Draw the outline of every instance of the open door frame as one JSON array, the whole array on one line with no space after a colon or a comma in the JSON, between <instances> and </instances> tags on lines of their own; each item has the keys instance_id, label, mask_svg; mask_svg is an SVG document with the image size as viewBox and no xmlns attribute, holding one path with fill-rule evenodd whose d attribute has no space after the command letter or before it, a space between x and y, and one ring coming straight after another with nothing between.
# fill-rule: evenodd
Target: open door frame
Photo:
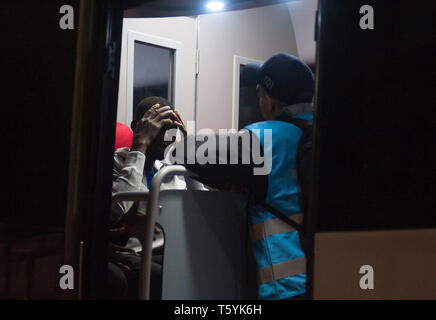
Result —
<instances>
[{"instance_id":1,"label":"open door frame","mask_svg":"<svg viewBox=\"0 0 436 320\"><path fill-rule=\"evenodd\" d=\"M66 299L95 299L104 298L106 281L107 259L107 239L108 217L111 207L111 184L112 162L114 144L120 62L123 0L106 0L104 1L81 1L79 22L71 137L68 195L66 225L66 264L72 265L76 271L75 290L67 295Z\"/></svg>"},{"instance_id":2,"label":"open door frame","mask_svg":"<svg viewBox=\"0 0 436 320\"><path fill-rule=\"evenodd\" d=\"M111 175L113 154L119 83L122 26L123 17L173 17L183 15L195 15L208 13L200 5L183 12L159 6L155 1L124 1L120 0L82 1L80 5L73 112L72 121L68 194L66 225L66 254L65 263L71 265L79 272L75 279L75 290L65 295L67 299L100 299L105 297L107 270L107 244L108 214L111 202ZM226 11L238 10L273 5L283 1L277 0L262 1L235 1ZM309 258L308 291L311 292L311 267ZM182 2L177 0L177 5L181 6Z\"/></svg>"}]
</instances>

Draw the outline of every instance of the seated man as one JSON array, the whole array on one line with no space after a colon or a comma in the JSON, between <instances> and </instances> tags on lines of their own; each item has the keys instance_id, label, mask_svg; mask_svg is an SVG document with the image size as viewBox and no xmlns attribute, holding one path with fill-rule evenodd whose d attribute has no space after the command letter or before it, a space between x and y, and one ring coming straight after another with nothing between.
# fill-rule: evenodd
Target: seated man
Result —
<instances>
[{"instance_id":1,"label":"seated man","mask_svg":"<svg viewBox=\"0 0 436 320\"><path fill-rule=\"evenodd\" d=\"M172 164L164 158L164 153L166 149L173 141L165 141L164 137L166 130L178 128L185 136L186 132L185 127L178 113L167 99L159 97L149 97L142 100L138 105L131 126L133 133L133 140L131 149L127 148L118 149L115 153L114 159L113 180L113 184L112 193L145 191L149 190L152 179L156 172L165 166ZM166 181L161 189L203 189L203 186L188 178L178 177L173 177L170 181ZM116 224L126 212L128 212L133 204L132 202L120 202L113 207L111 219L111 225ZM139 211L145 213L145 208L140 205Z\"/></svg>"},{"instance_id":2,"label":"seated man","mask_svg":"<svg viewBox=\"0 0 436 320\"><path fill-rule=\"evenodd\" d=\"M133 137L131 148L124 147L115 151L114 159L112 193L125 192L141 192L149 190L153 176L162 168L170 163L164 159L164 153L173 141L165 141L164 137L167 130L179 128L185 136L186 131L183 123L178 113L167 99L159 97L149 97L142 100L137 106L131 126ZM134 225L142 221L141 216L146 213L145 202L135 204L131 201L123 201L114 205L111 212L110 223L112 229L111 236L112 242L118 245L125 246L128 239L136 246L140 245L137 239L133 238L141 229ZM111 255L111 260L122 268L128 280L129 297L134 298L137 291L137 285L139 278L140 257L136 254L124 255L116 254L115 251L130 251L116 246L112 246ZM188 178L174 176L164 183L160 189L190 189L203 188L201 184ZM152 266L151 297L157 299L160 295L160 283L161 256L154 255Z\"/></svg>"}]
</instances>

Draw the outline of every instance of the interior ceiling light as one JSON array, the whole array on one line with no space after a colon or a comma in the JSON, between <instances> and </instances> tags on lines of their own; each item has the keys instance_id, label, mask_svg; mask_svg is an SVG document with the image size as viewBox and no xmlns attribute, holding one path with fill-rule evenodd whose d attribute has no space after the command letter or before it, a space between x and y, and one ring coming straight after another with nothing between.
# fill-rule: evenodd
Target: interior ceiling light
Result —
<instances>
[{"instance_id":1,"label":"interior ceiling light","mask_svg":"<svg viewBox=\"0 0 436 320\"><path fill-rule=\"evenodd\" d=\"M215 11L219 11L223 9L224 7L224 3L219 1L211 1L206 4L206 7L210 10Z\"/></svg>"}]
</instances>

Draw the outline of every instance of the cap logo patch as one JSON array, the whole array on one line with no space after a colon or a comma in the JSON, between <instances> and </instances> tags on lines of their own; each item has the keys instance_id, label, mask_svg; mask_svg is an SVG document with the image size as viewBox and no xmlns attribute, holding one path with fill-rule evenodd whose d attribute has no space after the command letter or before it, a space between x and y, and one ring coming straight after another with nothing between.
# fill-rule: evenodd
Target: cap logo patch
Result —
<instances>
[{"instance_id":1,"label":"cap logo patch","mask_svg":"<svg viewBox=\"0 0 436 320\"><path fill-rule=\"evenodd\" d=\"M274 81L268 76L265 76L263 82L264 86L269 90L271 90L274 85Z\"/></svg>"}]
</instances>

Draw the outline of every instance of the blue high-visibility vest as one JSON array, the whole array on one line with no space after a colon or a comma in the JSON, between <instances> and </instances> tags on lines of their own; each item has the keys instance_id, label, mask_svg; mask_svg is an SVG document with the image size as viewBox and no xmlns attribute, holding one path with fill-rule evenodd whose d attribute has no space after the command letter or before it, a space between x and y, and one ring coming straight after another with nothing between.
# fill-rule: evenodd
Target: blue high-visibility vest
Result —
<instances>
[{"instance_id":1,"label":"blue high-visibility vest","mask_svg":"<svg viewBox=\"0 0 436 320\"><path fill-rule=\"evenodd\" d=\"M286 299L306 292L306 258L301 246L300 239L297 231L271 213L259 204L252 203L249 207L250 225L250 235L252 243L254 256L257 265L258 299ZM285 214L296 222L301 223L303 216L299 202L299 187L297 182L296 155L298 144L302 134L302 130L296 126L287 122L279 121L263 121L244 127L257 136L264 151L264 155L271 151L271 170L268 176L268 189L264 201L272 207ZM294 117L313 121L313 112ZM267 129L271 130L272 138L270 143L264 141L264 136Z\"/></svg>"}]
</instances>

